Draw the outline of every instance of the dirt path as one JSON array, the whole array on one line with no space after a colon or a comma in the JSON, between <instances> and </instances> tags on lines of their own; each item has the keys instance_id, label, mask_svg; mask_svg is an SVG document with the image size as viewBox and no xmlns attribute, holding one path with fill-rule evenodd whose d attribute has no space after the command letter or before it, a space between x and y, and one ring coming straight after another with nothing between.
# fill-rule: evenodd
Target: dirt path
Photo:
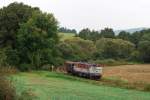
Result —
<instances>
[{"instance_id":1,"label":"dirt path","mask_svg":"<svg viewBox=\"0 0 150 100\"><path fill-rule=\"evenodd\" d=\"M140 64L142 65L138 64L140 65L125 65L119 66L109 67L105 67L103 71L104 77L116 77L120 78L124 80L128 80L130 82L143 82L150 83L150 64Z\"/></svg>"}]
</instances>

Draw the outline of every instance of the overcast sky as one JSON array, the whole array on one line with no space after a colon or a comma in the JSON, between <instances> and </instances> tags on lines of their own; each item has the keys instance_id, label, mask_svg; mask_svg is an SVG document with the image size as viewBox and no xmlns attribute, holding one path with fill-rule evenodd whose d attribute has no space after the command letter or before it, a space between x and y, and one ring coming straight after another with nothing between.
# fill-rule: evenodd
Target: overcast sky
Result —
<instances>
[{"instance_id":1,"label":"overcast sky","mask_svg":"<svg viewBox=\"0 0 150 100\"><path fill-rule=\"evenodd\" d=\"M47 12L53 13L58 20L60 24L60 26L62 26L70 28L74 28L78 30L82 29L83 28L90 27L88 28L99 30L105 27L110 27L116 30L121 29L125 29L141 27L150 27L150 0L0 0L0 7L6 6L7 5L15 1L24 3L35 7L35 6L39 7L42 11Z\"/></svg>"}]
</instances>

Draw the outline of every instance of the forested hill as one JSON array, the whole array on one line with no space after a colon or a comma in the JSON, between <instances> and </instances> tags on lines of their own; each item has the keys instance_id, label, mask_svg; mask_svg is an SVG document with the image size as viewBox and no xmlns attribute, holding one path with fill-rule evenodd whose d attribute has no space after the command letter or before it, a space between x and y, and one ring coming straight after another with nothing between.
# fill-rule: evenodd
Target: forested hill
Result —
<instances>
[{"instance_id":1,"label":"forested hill","mask_svg":"<svg viewBox=\"0 0 150 100\"><path fill-rule=\"evenodd\" d=\"M142 30L149 29L145 27L141 27L139 28L133 28L129 29L117 30L113 31L116 33L114 34L119 34L121 31L125 31L131 33L138 32Z\"/></svg>"}]
</instances>

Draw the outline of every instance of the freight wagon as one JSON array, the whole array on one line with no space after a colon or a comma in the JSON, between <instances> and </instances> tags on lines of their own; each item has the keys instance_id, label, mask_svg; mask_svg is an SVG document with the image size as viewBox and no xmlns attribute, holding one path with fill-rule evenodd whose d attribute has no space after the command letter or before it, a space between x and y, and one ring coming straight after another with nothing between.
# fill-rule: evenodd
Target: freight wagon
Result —
<instances>
[{"instance_id":1,"label":"freight wagon","mask_svg":"<svg viewBox=\"0 0 150 100\"><path fill-rule=\"evenodd\" d=\"M93 64L81 62L71 62L69 61L65 63L67 71L70 75L71 74L76 75L82 77L93 79L97 79L96 80L101 78L102 74L102 65L98 64Z\"/></svg>"}]
</instances>

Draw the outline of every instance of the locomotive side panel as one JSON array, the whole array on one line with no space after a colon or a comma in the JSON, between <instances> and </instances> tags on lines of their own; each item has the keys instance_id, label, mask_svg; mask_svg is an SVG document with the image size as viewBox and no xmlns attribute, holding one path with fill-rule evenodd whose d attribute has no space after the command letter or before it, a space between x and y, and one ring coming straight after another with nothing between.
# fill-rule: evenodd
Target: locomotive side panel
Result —
<instances>
[{"instance_id":1,"label":"locomotive side panel","mask_svg":"<svg viewBox=\"0 0 150 100\"><path fill-rule=\"evenodd\" d=\"M89 69L86 65L82 64L78 64L74 66L74 71L82 73L89 73Z\"/></svg>"}]
</instances>

